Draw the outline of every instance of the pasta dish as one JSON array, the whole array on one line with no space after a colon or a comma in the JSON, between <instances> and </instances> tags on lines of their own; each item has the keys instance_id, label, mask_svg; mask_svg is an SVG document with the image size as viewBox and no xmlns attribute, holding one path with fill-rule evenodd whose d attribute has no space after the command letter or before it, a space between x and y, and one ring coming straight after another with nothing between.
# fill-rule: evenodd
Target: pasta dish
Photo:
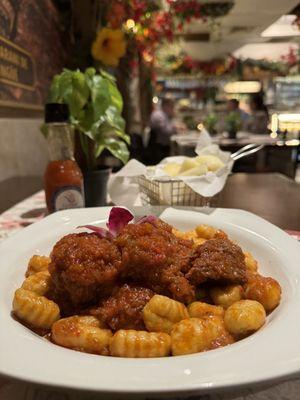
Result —
<instances>
[{"instance_id":1,"label":"pasta dish","mask_svg":"<svg viewBox=\"0 0 300 400\"><path fill-rule=\"evenodd\" d=\"M281 285L273 278L260 275L257 262L252 255L229 238L225 231L206 225L200 225L187 232L180 231L154 216L147 216L133 222L134 217L126 208L112 207L106 229L90 225L82 226L80 231L66 235L55 244L49 256L33 255L29 261L25 280L15 293L13 300L13 314L23 324L58 345L75 350L105 356L141 358L176 356L208 351L229 345L250 335L262 328L266 322L266 316L278 306L281 296Z\"/></svg>"}]
</instances>

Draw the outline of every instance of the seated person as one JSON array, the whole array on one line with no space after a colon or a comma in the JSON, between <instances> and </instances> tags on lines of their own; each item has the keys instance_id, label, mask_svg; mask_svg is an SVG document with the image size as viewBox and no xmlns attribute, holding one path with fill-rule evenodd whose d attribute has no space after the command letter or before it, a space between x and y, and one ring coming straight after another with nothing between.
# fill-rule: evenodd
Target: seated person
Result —
<instances>
[{"instance_id":1,"label":"seated person","mask_svg":"<svg viewBox=\"0 0 300 400\"><path fill-rule=\"evenodd\" d=\"M150 137L148 146L147 151L147 160L148 164L156 164L169 155L170 151L170 137L178 132L175 126L173 121L174 115L174 107L175 105L173 99L169 98L163 98L162 100L161 107L153 111L150 118Z\"/></svg>"},{"instance_id":2,"label":"seated person","mask_svg":"<svg viewBox=\"0 0 300 400\"><path fill-rule=\"evenodd\" d=\"M227 102L227 112L230 113L235 112L239 114L242 127L240 128L244 129L245 125L249 118L249 114L243 110L239 107L239 101L236 99L229 99Z\"/></svg>"}]
</instances>

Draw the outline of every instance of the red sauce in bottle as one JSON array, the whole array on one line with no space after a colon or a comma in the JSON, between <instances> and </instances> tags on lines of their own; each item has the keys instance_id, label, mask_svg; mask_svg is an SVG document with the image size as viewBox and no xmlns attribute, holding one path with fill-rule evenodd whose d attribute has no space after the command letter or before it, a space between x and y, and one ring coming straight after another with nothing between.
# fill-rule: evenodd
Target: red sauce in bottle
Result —
<instances>
[{"instance_id":1,"label":"red sauce in bottle","mask_svg":"<svg viewBox=\"0 0 300 400\"><path fill-rule=\"evenodd\" d=\"M72 208L84 207L83 188L83 177L80 169L74 160L56 160L49 163L45 172L44 178L45 184L45 189L47 208L50 213L58 210Z\"/></svg>"},{"instance_id":2,"label":"red sauce in bottle","mask_svg":"<svg viewBox=\"0 0 300 400\"><path fill-rule=\"evenodd\" d=\"M66 209L84 207L84 200L83 177L80 169L74 158L74 147L73 132L72 128L68 122L69 115L68 108L65 104L59 104L53 103L46 105L46 119L47 139L49 147L50 161L46 169L44 176L45 191L48 210L51 213L55 211Z\"/></svg>"}]
</instances>

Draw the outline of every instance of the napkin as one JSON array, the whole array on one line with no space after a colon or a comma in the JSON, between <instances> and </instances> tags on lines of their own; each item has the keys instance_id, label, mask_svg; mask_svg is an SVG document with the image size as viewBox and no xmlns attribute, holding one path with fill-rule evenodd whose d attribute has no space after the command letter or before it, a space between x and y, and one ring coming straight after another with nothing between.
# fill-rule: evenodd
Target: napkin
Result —
<instances>
[{"instance_id":1,"label":"napkin","mask_svg":"<svg viewBox=\"0 0 300 400\"><path fill-rule=\"evenodd\" d=\"M188 157L182 156L168 157L162 160L157 166L151 167L147 167L140 162L134 159L130 160L121 170L110 178L108 189L111 200L116 204L128 207L140 204L139 195L139 188L137 178L142 175L146 176L149 180L161 180L170 182L162 184L161 203L166 205L171 204L172 192L171 194L172 185L170 181L174 179L182 181L194 191L204 197L212 197L221 191L232 168L234 162L231 158L229 152L221 151L217 145L210 145L203 147L203 142L198 144L195 150L198 155L216 155L223 161L224 167L215 172L209 172L201 176L183 176L172 178L164 172L163 167L170 162L183 162ZM207 143L207 137L204 142Z\"/></svg>"}]
</instances>

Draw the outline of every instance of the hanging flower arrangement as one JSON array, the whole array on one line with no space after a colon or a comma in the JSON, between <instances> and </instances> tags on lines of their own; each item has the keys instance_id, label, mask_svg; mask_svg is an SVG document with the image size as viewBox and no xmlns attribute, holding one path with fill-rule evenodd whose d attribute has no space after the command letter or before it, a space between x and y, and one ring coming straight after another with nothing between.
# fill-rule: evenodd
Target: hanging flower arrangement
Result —
<instances>
[{"instance_id":1,"label":"hanging flower arrangement","mask_svg":"<svg viewBox=\"0 0 300 400\"><path fill-rule=\"evenodd\" d=\"M117 0L103 0L104 17L101 24L107 28L101 29L98 33L92 48L92 54L94 58L101 61L106 65L116 66L120 58L125 54L126 48L125 41L121 34L121 30L129 36L135 39L139 51L143 56L145 61L150 64L153 62L156 50L158 46L163 40L172 41L175 32L182 30L185 23L189 23L194 20L199 19L205 21L208 17L215 18L226 15L230 10L235 2L231 1L221 1L208 4L206 1L188 0ZM114 54L109 55L110 51Z\"/></svg>"},{"instance_id":2,"label":"hanging flower arrangement","mask_svg":"<svg viewBox=\"0 0 300 400\"><path fill-rule=\"evenodd\" d=\"M92 46L91 52L94 59L100 61L106 66L117 66L119 62L120 58L124 56L126 52L126 41L123 32L119 29L102 28L100 29Z\"/></svg>"},{"instance_id":3,"label":"hanging flower arrangement","mask_svg":"<svg viewBox=\"0 0 300 400\"><path fill-rule=\"evenodd\" d=\"M234 57L230 55L224 58L210 61L201 61L193 59L192 57L182 52L180 54L172 55L167 55L158 58L156 66L161 73L178 74L191 74L205 76L209 77L214 76L220 76L226 74L232 74L237 72L238 60Z\"/></svg>"}]
</instances>

